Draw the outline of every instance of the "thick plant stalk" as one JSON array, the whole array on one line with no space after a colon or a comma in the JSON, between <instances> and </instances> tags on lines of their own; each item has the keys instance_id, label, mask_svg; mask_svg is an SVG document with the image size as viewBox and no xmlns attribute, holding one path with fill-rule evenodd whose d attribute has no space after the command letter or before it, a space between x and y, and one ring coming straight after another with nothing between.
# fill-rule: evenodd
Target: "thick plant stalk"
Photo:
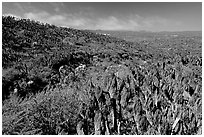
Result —
<instances>
[{"instance_id":1,"label":"thick plant stalk","mask_svg":"<svg viewBox=\"0 0 204 137\"><path fill-rule=\"evenodd\" d=\"M174 130L180 119L180 117L177 117L172 126L172 131ZM170 133L172 134L174 132Z\"/></svg>"},{"instance_id":2,"label":"thick plant stalk","mask_svg":"<svg viewBox=\"0 0 204 137\"><path fill-rule=\"evenodd\" d=\"M111 104L111 113L110 111L112 118L112 124L113 124L111 128L115 131L117 131L117 123L116 118L117 120L116 113L117 113L116 100L114 97L114 95L116 95L115 91L116 93L117 91L117 85L116 76L115 78L113 74L111 81L110 80L109 85L107 89L107 90L109 94L111 99L110 98Z\"/></svg>"},{"instance_id":3,"label":"thick plant stalk","mask_svg":"<svg viewBox=\"0 0 204 137\"><path fill-rule=\"evenodd\" d=\"M120 130L122 130L120 128L121 122L118 118L117 121L117 125L118 129L117 130L119 136L121 134Z\"/></svg>"},{"instance_id":4,"label":"thick plant stalk","mask_svg":"<svg viewBox=\"0 0 204 137\"><path fill-rule=\"evenodd\" d=\"M136 127L136 131L137 135L141 134L139 132L139 123L138 118L139 120L139 115L138 114L134 114L134 116L133 116Z\"/></svg>"},{"instance_id":5,"label":"thick plant stalk","mask_svg":"<svg viewBox=\"0 0 204 137\"><path fill-rule=\"evenodd\" d=\"M122 115L121 108L121 103L120 105L121 99L121 90L118 96L118 100L116 102L118 110L117 119L117 130L119 136L120 134L120 132L121 128L120 130L121 126L120 128ZM117 113L117 112L116 111L116 113Z\"/></svg>"},{"instance_id":6,"label":"thick plant stalk","mask_svg":"<svg viewBox=\"0 0 204 137\"><path fill-rule=\"evenodd\" d=\"M84 135L83 126L83 122L81 120L77 125L77 134L80 135Z\"/></svg>"},{"instance_id":7,"label":"thick plant stalk","mask_svg":"<svg viewBox=\"0 0 204 137\"><path fill-rule=\"evenodd\" d=\"M112 98L111 101L112 107L111 111L112 119L113 127L112 127L114 131L117 131L117 124L116 111L116 100Z\"/></svg>"},{"instance_id":8,"label":"thick plant stalk","mask_svg":"<svg viewBox=\"0 0 204 137\"><path fill-rule=\"evenodd\" d=\"M135 126L135 133L138 135L139 134L137 126L137 123L135 119L135 116L133 114L132 118L134 122Z\"/></svg>"},{"instance_id":9,"label":"thick plant stalk","mask_svg":"<svg viewBox=\"0 0 204 137\"><path fill-rule=\"evenodd\" d=\"M102 116L101 112L97 111L94 118L94 125L95 131L95 135L101 135L101 122Z\"/></svg>"},{"instance_id":10,"label":"thick plant stalk","mask_svg":"<svg viewBox=\"0 0 204 137\"><path fill-rule=\"evenodd\" d=\"M106 130L105 119L102 114L101 121L101 135L105 135Z\"/></svg>"},{"instance_id":11,"label":"thick plant stalk","mask_svg":"<svg viewBox=\"0 0 204 137\"><path fill-rule=\"evenodd\" d=\"M107 117L105 121L106 131L106 135L110 135L110 129L108 120Z\"/></svg>"}]
</instances>

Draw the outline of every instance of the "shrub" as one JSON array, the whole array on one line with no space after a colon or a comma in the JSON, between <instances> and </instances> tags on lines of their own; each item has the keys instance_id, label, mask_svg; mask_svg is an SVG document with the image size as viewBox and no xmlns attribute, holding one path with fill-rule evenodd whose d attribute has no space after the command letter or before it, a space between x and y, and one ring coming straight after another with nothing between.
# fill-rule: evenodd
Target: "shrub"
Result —
<instances>
[{"instance_id":1,"label":"shrub","mask_svg":"<svg viewBox=\"0 0 204 137\"><path fill-rule=\"evenodd\" d=\"M54 90L48 90L37 94L32 97L26 98L22 100L22 99L14 95L13 95L7 100L3 102L2 111L2 134L31 134L54 135L62 133L67 134L76 134L76 128L75 130L77 119L77 115L80 104L78 97L76 92L71 89L58 90L56 89Z\"/></svg>"}]
</instances>

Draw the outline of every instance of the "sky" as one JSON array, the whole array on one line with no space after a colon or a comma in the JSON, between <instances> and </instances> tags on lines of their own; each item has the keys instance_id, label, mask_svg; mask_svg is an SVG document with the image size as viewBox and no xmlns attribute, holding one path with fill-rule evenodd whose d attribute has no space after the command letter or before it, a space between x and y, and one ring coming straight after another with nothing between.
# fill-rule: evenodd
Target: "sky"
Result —
<instances>
[{"instance_id":1,"label":"sky","mask_svg":"<svg viewBox=\"0 0 204 137\"><path fill-rule=\"evenodd\" d=\"M42 22L51 24L79 29L104 30L115 30L142 31L140 30L149 31L202 31L202 2L163 2L164 3L158 2L49 2L26 2L28 3L20 2L2 2L2 15L11 15L16 16L20 18L27 18L35 20Z\"/></svg>"}]
</instances>

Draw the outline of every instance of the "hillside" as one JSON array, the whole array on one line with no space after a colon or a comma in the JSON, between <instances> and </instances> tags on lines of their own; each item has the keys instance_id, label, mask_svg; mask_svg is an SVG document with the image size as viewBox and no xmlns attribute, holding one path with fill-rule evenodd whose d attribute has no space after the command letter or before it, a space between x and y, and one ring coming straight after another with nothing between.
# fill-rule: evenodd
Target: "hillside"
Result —
<instances>
[{"instance_id":1,"label":"hillside","mask_svg":"<svg viewBox=\"0 0 204 137\"><path fill-rule=\"evenodd\" d=\"M154 135L158 134L167 135L184 135L201 134L202 126L202 58L201 52L202 46L200 34L183 34L178 37L164 38L163 35L159 35L155 38L139 41L126 41L123 36L113 35L104 35L100 33L86 30L79 30L71 28L60 27L27 19L19 19L9 16L3 16L2 19L2 117L2 134L25 134L60 135L64 134L97 135L120 135L124 134L129 135ZM130 34L131 39L135 36ZM148 34L154 36L154 34Z\"/></svg>"},{"instance_id":2,"label":"hillside","mask_svg":"<svg viewBox=\"0 0 204 137\"><path fill-rule=\"evenodd\" d=\"M145 40L149 40L148 41L156 39L167 39L179 37L186 38L195 38L201 40L202 34L202 32L200 31L184 31L172 32L164 31L160 32L142 31L117 31L99 30L89 30L96 33L105 34L119 38L124 39L127 41L138 42Z\"/></svg>"}]
</instances>

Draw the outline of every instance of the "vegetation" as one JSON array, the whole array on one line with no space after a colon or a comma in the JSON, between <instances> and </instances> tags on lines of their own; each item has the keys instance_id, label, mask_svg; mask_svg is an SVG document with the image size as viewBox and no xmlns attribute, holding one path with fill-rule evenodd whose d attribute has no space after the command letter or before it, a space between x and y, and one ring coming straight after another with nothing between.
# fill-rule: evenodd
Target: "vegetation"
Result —
<instances>
[{"instance_id":1,"label":"vegetation","mask_svg":"<svg viewBox=\"0 0 204 137\"><path fill-rule=\"evenodd\" d=\"M84 135L120 135L124 134L129 135L187 135L202 134L202 74L201 35L192 33L188 34L179 33L177 37L151 37L151 39L138 41L132 40L132 42L117 38L85 30L78 30L70 28L59 27L34 21L27 19L19 19L9 16L2 16L2 23L2 101L2 134L14 135L18 134L63 135L73 135L77 134Z\"/></svg>"}]
</instances>

